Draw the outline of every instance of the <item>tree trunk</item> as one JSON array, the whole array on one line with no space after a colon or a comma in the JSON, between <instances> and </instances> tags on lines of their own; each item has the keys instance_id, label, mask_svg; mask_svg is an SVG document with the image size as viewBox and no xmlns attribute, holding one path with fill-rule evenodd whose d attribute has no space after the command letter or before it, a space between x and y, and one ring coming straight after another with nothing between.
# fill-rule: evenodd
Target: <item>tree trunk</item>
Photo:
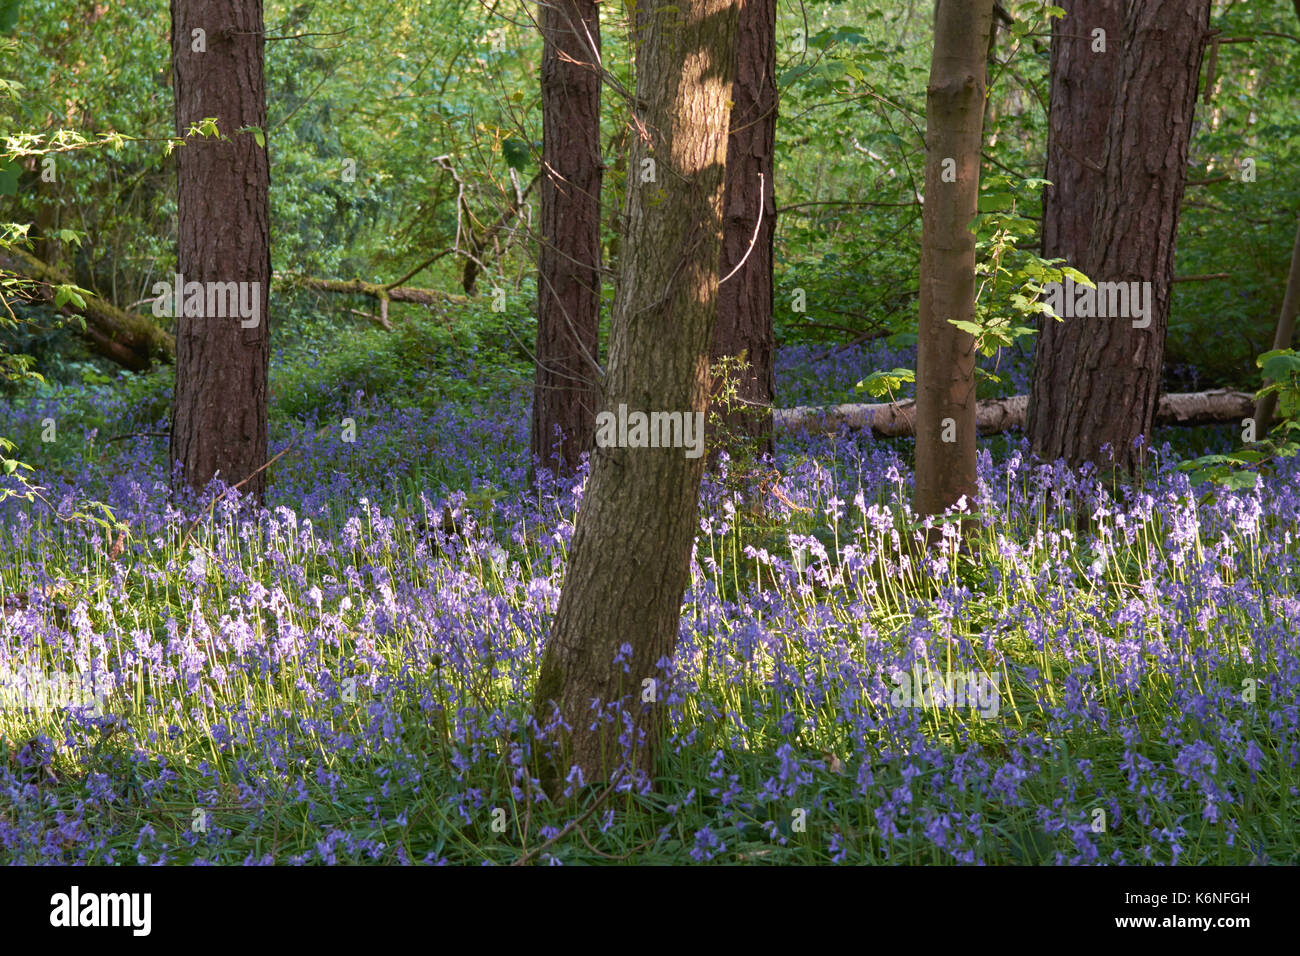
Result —
<instances>
[{"instance_id":1,"label":"tree trunk","mask_svg":"<svg viewBox=\"0 0 1300 956\"><path fill-rule=\"evenodd\" d=\"M950 320L974 321L975 298L975 237L968 229L976 214L980 171L987 53L994 0L938 0L935 10L935 32L931 71L927 91L927 150L920 281L917 374L917 428L914 508L921 514L939 514L965 497L973 505L976 488L976 406L974 338L951 324Z\"/></svg>"},{"instance_id":2,"label":"tree trunk","mask_svg":"<svg viewBox=\"0 0 1300 956\"><path fill-rule=\"evenodd\" d=\"M758 454L773 453L771 409L774 401L773 248L776 219L774 184L774 152L778 99L775 76L776 0L744 0L739 11L736 40L737 74L732 93L724 195L724 228L720 266L720 276L729 277L719 288L717 318L713 339L712 356L714 363L726 356L743 356L749 367L739 377L732 410L724 415L724 427L733 443L733 455L746 443Z\"/></svg>"},{"instance_id":3,"label":"tree trunk","mask_svg":"<svg viewBox=\"0 0 1300 956\"><path fill-rule=\"evenodd\" d=\"M1297 314L1300 310L1300 225L1299 223L1292 252L1289 275L1273 343L1273 350L1287 349L1291 347L1294 336ZM1254 413L1258 437L1263 437L1272 426L1277 402L1277 393L1270 393L1259 400Z\"/></svg>"},{"instance_id":4,"label":"tree trunk","mask_svg":"<svg viewBox=\"0 0 1300 956\"><path fill-rule=\"evenodd\" d=\"M1042 257L1058 258L1091 277L1091 266L1086 260L1097 199L1102 187L1106 137L1121 59L1125 0L1061 0L1067 15L1054 23L1051 46L1047 156L1045 178L1052 183L1043 190ZM1064 416L1066 385L1080 341L1093 331L1086 321L1058 321L1044 316L1039 319L1027 428L1032 450L1041 457L1047 458L1058 423ZM1093 49L1099 42L1092 31L1104 30L1105 50Z\"/></svg>"},{"instance_id":5,"label":"tree trunk","mask_svg":"<svg viewBox=\"0 0 1300 956\"><path fill-rule=\"evenodd\" d=\"M601 280L600 198L602 175L600 143L600 77L595 68L600 46L599 14L595 0L553 0L542 6L541 27L544 43L541 77L543 124L543 156L535 387L530 451L546 468L572 474L591 445L598 394L596 389Z\"/></svg>"},{"instance_id":6,"label":"tree trunk","mask_svg":"<svg viewBox=\"0 0 1300 956\"><path fill-rule=\"evenodd\" d=\"M623 262L615 299L604 411L622 406L641 412L684 411L701 428L709 400L709 356L716 309L728 116L734 69L735 0L641 0L636 21L637 104L629 163ZM547 726L558 709L568 729L544 773L554 791L555 775L576 764L589 784L607 777L626 760L619 735L628 735L632 771L652 775L667 693L665 682L675 643L697 524L697 496L706 458L682 447L602 447L599 441L575 526L567 573L534 695L537 724Z\"/></svg>"},{"instance_id":7,"label":"tree trunk","mask_svg":"<svg viewBox=\"0 0 1300 956\"><path fill-rule=\"evenodd\" d=\"M176 377L170 450L172 465L180 464L180 483L198 489L217 475L230 486L249 479L242 490L263 499L266 483L266 471L257 472L267 460L267 398L269 347L267 312L270 277L268 153L251 133L235 133L246 125L266 129L263 8L261 0L171 0L172 48L176 127L179 136L205 117L216 117L221 138L192 136L178 150L178 271L186 283L240 283L251 304L249 316L178 315ZM202 30L206 51L197 53L195 30Z\"/></svg>"},{"instance_id":8,"label":"tree trunk","mask_svg":"<svg viewBox=\"0 0 1300 956\"><path fill-rule=\"evenodd\" d=\"M1135 440L1150 433L1159 393L1177 231L1201 61L1209 20L1209 0L1129 0L1125 17L1123 44L1106 137L1107 151L1085 262L1088 276L1096 282L1137 283L1147 303L1146 313L1136 320L1131 312L1117 316L1065 319L1077 327L1070 363L1054 373L1054 383L1037 391L1055 390L1049 425L1036 452L1048 461L1064 457L1071 466L1089 462L1133 472L1141 461Z\"/></svg>"}]
</instances>

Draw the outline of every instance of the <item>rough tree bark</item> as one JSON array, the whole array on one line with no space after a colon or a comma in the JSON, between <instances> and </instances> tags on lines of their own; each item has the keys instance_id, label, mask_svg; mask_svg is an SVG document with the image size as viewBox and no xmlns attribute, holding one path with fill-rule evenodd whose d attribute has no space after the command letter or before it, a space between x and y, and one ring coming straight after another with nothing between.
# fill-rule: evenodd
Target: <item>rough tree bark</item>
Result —
<instances>
[{"instance_id":1,"label":"rough tree bark","mask_svg":"<svg viewBox=\"0 0 1300 956\"><path fill-rule=\"evenodd\" d=\"M773 248L776 220L774 181L774 152L778 99L775 74L776 0L744 0L739 10L736 43L737 74L732 94L724 194L724 222L720 274L730 279L720 285L712 352L713 360L744 355L748 367L739 379L735 399L740 405L724 416L724 427L736 445L747 444L760 455L773 452L771 408L774 400Z\"/></svg>"},{"instance_id":2,"label":"rough tree bark","mask_svg":"<svg viewBox=\"0 0 1300 956\"><path fill-rule=\"evenodd\" d=\"M176 130L179 136L205 117L216 117L221 138L189 137L178 151L178 270L186 282L256 283L257 323L248 327L240 317L177 316L176 378L170 450L173 466L180 465L179 483L201 489L215 476L232 485L247 480L241 491L263 498L267 472L258 471L267 460L267 398L269 347L267 313L270 278L268 152L251 133L235 133L248 125L266 130L263 6L261 0L171 0L172 56ZM197 51L196 30L201 30L205 51Z\"/></svg>"},{"instance_id":3,"label":"rough tree bark","mask_svg":"<svg viewBox=\"0 0 1300 956\"><path fill-rule=\"evenodd\" d=\"M1092 268L1086 259L1097 199L1102 188L1106 138L1121 60L1125 0L1061 0L1060 5L1068 14L1054 23L1051 44L1047 156L1043 205L1042 256L1061 259L1090 277ZM1088 321L1059 321L1040 316L1026 431L1034 453L1047 458L1059 420L1064 417L1065 386L1081 340L1094 332ZM1094 36L1094 30L1104 30L1104 37Z\"/></svg>"},{"instance_id":4,"label":"rough tree bark","mask_svg":"<svg viewBox=\"0 0 1300 956\"><path fill-rule=\"evenodd\" d=\"M705 413L709 400L709 357L716 305L728 115L734 68L735 0L641 0L635 29L637 78L620 281L616 292L604 408ZM687 458L683 448L598 447L575 525L568 568L534 697L537 724L548 725L557 709L568 726L563 749L542 772L554 790L556 773L576 764L589 784L608 777L622 761L621 732L633 741L632 769L652 776L666 692L665 668L673 653L697 523L697 498L705 457ZM602 719L610 711L627 714L630 726ZM653 182L643 175L653 162ZM614 661L624 644L631 650Z\"/></svg>"},{"instance_id":5,"label":"rough tree bark","mask_svg":"<svg viewBox=\"0 0 1300 956\"><path fill-rule=\"evenodd\" d=\"M968 228L976 214L980 172L987 55L994 0L937 0L935 11L934 47L927 93L927 148L919 304L919 334L916 382L917 422L914 508L921 514L939 514L963 498L973 505L976 488L976 406L974 338L951 324L950 320L974 321L975 298L975 238Z\"/></svg>"},{"instance_id":6,"label":"rough tree bark","mask_svg":"<svg viewBox=\"0 0 1300 956\"><path fill-rule=\"evenodd\" d=\"M1150 282L1148 325L1135 328L1132 316L1065 320L1078 327L1069 364L1054 371L1054 384L1037 389L1036 394L1055 391L1049 426L1036 451L1044 459L1064 458L1073 466L1086 461L1131 472L1141 463L1136 438L1150 434L1159 393L1178 222L1185 184L1190 134L1205 40L1208 29L1210 0L1128 0L1123 30L1122 50L1107 129L1104 168L1086 255L1087 275L1096 282Z\"/></svg>"},{"instance_id":7,"label":"rough tree bark","mask_svg":"<svg viewBox=\"0 0 1300 956\"><path fill-rule=\"evenodd\" d=\"M599 15L596 0L549 0L542 6L541 23L544 45L541 73L543 147L535 387L531 433L531 452L546 468L572 474L591 445L598 397L596 388L600 294L600 197L602 174L600 143L600 76L595 67L600 47Z\"/></svg>"}]
</instances>

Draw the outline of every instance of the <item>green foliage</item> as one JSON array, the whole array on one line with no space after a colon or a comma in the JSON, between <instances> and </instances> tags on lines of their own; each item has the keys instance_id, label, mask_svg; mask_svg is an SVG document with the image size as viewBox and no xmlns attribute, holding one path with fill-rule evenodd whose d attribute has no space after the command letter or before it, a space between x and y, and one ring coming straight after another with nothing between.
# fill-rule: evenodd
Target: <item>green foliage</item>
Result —
<instances>
[{"instance_id":1,"label":"green foliage","mask_svg":"<svg viewBox=\"0 0 1300 956\"><path fill-rule=\"evenodd\" d=\"M468 247L469 232L495 219L521 179L536 169L541 136L535 70L541 47L536 31L474 1L312 4L271 0L266 6L268 118L265 130L240 129L271 148L273 264L279 272L390 281L441 248ZM779 7L777 71L781 93L777 159L777 338L781 344L843 341L914 330L931 16L921 6L847 0ZM15 222L58 222L86 235L79 250L55 239L48 250L82 286L121 306L145 298L154 279L173 270L175 130L165 52L167 7L143 0L73 9L61 0L1 0L0 23L0 59L23 65L20 77L0 80L0 134L19 151L0 171L0 190ZM1230 273L1233 279L1175 285L1168 350L1171 380L1225 384L1250 378L1276 312L1297 195L1290 169L1300 168L1300 123L1288 92L1300 86L1300 48L1280 36L1220 46L1216 88L1202 97L1191 161L1192 179L1234 178L1188 189L1178 247L1180 274ZM1007 0L1010 28L999 30L990 67L984 173L1027 184L1045 149L1050 27L1060 8L1033 0ZM997 271L978 336L988 349L1026 340L1024 304L999 295L1033 274ZM608 94L601 128L606 145L606 231L615 224L626 184L617 164L626 144L627 104ZM1294 32L1294 13L1283 4L1263 11L1237 5L1215 11L1215 26L1230 35ZM492 282L513 286L533 268L533 248L521 228L484 260ZM603 11L604 65L626 89L634 85L622 12ZM464 261L451 254L417 276L419 284L450 289ZM1038 197L1014 189L1017 211L1036 224ZM273 324L277 342L292 342L299 309ZM59 178L42 183L35 159L56 157ZM1249 157L1258 165L1257 182L1240 182L1241 163ZM1001 188L982 196L983 214L1009 193ZM806 312L789 308L796 289L804 293ZM1015 248L1031 246L1034 237L1017 232ZM217 132L199 120L196 136ZM79 348L66 335L59 350Z\"/></svg>"},{"instance_id":2,"label":"green foliage","mask_svg":"<svg viewBox=\"0 0 1300 956\"><path fill-rule=\"evenodd\" d=\"M1058 258L1045 259L1026 246L1036 240L1037 222L1017 211L1018 204L1031 200L1028 195L1048 184L1046 180L1033 178L1020 181L1004 175L993 175L982 180L978 214L971 226L971 230L984 237L977 240L977 289L974 321L950 320L952 324L974 337L976 349L982 356L991 357L1037 331L1036 325L1042 315L1063 321L1043 299L1048 284L1061 283L1068 277L1079 283L1096 288L1090 279ZM996 385L1000 380L994 373L982 372Z\"/></svg>"},{"instance_id":3,"label":"green foliage","mask_svg":"<svg viewBox=\"0 0 1300 956\"><path fill-rule=\"evenodd\" d=\"M977 286L974 321L950 319L950 323L973 337L978 353L989 358L1037 331L1036 326L1040 314L1062 321L1043 299L1048 284L1064 282L1067 277L1091 287L1093 282L1060 259L1044 259L1025 245L1036 237L1037 223L1017 211L1018 205L1047 183L1041 179L1018 180L1001 174L982 179L978 214L969 227L977 236ZM905 382L914 382L914 372L896 367L892 372L874 371L855 386L877 397L890 395ZM977 367L977 375L996 385L1002 382L996 374Z\"/></svg>"},{"instance_id":4,"label":"green foliage","mask_svg":"<svg viewBox=\"0 0 1300 956\"><path fill-rule=\"evenodd\" d=\"M755 483L770 471L760 459L760 449L753 439L753 426L771 411L767 407L757 407L743 400L739 393L740 382L750 373L751 365L745 352L738 356L725 356L710 365L713 388L707 416L706 438L708 458L715 461L723 450L728 457L725 485L746 495L752 495Z\"/></svg>"},{"instance_id":5,"label":"green foliage","mask_svg":"<svg viewBox=\"0 0 1300 956\"><path fill-rule=\"evenodd\" d=\"M1200 91L1187 173L1190 184L1184 198L1178 234L1175 274L1181 276L1227 276L1173 285L1166 353L1167 389L1257 386L1255 357L1270 348L1285 286L1300 199L1296 175L1300 167L1300 111L1296 109L1295 91L1300 88L1300 45L1291 40L1300 29L1291 3L1216 5L1214 26L1226 36L1257 36L1251 44L1218 44L1214 89Z\"/></svg>"},{"instance_id":6,"label":"green foliage","mask_svg":"<svg viewBox=\"0 0 1300 956\"><path fill-rule=\"evenodd\" d=\"M22 167L12 159L5 158L0 160L0 195L7 196L13 196L17 194L17 186Z\"/></svg>"},{"instance_id":7,"label":"green foliage","mask_svg":"<svg viewBox=\"0 0 1300 956\"><path fill-rule=\"evenodd\" d=\"M924 168L923 118L928 20L863 2L778 11L778 84L782 90L776 149L777 227L776 337L782 345L842 341L863 335L896 332L913 326L921 221L918 195ZM805 312L790 307L797 290L802 290Z\"/></svg>"},{"instance_id":8,"label":"green foliage","mask_svg":"<svg viewBox=\"0 0 1300 956\"><path fill-rule=\"evenodd\" d=\"M0 32L7 33L15 28L19 20L21 0L0 0Z\"/></svg>"},{"instance_id":9,"label":"green foliage","mask_svg":"<svg viewBox=\"0 0 1300 956\"><path fill-rule=\"evenodd\" d=\"M1209 483L1232 489L1255 487L1261 472L1277 459L1290 458L1300 452L1300 353L1293 349L1271 350L1258 357L1257 362L1268 384L1257 393L1257 400L1267 395L1276 395L1278 421L1272 428L1268 436L1251 447L1237 449L1227 453L1201 456L1180 463L1178 468L1189 473L1193 485Z\"/></svg>"},{"instance_id":10,"label":"green foliage","mask_svg":"<svg viewBox=\"0 0 1300 956\"><path fill-rule=\"evenodd\" d=\"M504 140L502 144L503 155L508 165L516 171L523 171L531 162L533 146L518 138L512 137Z\"/></svg>"},{"instance_id":11,"label":"green foliage","mask_svg":"<svg viewBox=\"0 0 1300 956\"><path fill-rule=\"evenodd\" d=\"M1282 421L1278 427L1289 431L1296 426L1295 420L1300 414L1300 355L1293 349L1280 349L1264 353L1256 361L1269 384L1259 392L1259 397L1276 393L1278 413Z\"/></svg>"},{"instance_id":12,"label":"green foliage","mask_svg":"<svg viewBox=\"0 0 1300 956\"><path fill-rule=\"evenodd\" d=\"M912 370L901 368L895 368L890 372L874 371L856 384L855 389L865 391L874 397L879 398L888 395L891 401L895 401L894 392L904 384L915 382L915 374Z\"/></svg>"},{"instance_id":13,"label":"green foliage","mask_svg":"<svg viewBox=\"0 0 1300 956\"><path fill-rule=\"evenodd\" d=\"M306 299L299 302L298 340L282 353L272 384L272 402L277 414L300 419L345 407L354 393L404 395L403 404L431 410L445 403L471 404L485 401L533 379L529 359L536 333L530 301L521 297L503 313L492 313L486 300L465 305L450 305L434 310L394 306L390 314L395 327L392 332L351 323L340 333L338 314L341 297L331 295L328 312L307 308Z\"/></svg>"}]
</instances>

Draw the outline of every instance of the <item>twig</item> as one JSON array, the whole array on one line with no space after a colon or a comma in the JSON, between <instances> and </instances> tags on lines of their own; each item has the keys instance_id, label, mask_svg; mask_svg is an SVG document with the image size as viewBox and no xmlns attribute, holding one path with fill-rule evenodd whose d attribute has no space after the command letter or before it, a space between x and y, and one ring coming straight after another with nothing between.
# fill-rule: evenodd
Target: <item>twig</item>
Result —
<instances>
[{"instance_id":1,"label":"twig","mask_svg":"<svg viewBox=\"0 0 1300 956\"><path fill-rule=\"evenodd\" d=\"M1216 273L1212 274L1196 274L1181 276L1176 276L1171 279L1171 283L1194 282L1227 279L1232 278L1232 273Z\"/></svg>"},{"instance_id":2,"label":"twig","mask_svg":"<svg viewBox=\"0 0 1300 956\"><path fill-rule=\"evenodd\" d=\"M620 781L621 774L616 774L609 784L605 791L601 794L587 811L567 824L561 831L515 861L511 866L523 866L538 856L550 846L558 842L578 827L596 811L614 792Z\"/></svg>"},{"instance_id":3,"label":"twig","mask_svg":"<svg viewBox=\"0 0 1300 956\"><path fill-rule=\"evenodd\" d=\"M732 278L743 266L755 247L763 222L765 211L764 173L759 172L760 181L759 200L759 214L756 219L756 226L748 248L742 258L728 275L719 280L719 286Z\"/></svg>"},{"instance_id":4,"label":"twig","mask_svg":"<svg viewBox=\"0 0 1300 956\"><path fill-rule=\"evenodd\" d=\"M183 550L195 530L205 517L210 517L215 508L216 504L232 491L237 490L253 478L296 447L301 438L299 437L241 481L228 487L222 494L213 498L206 515L200 514L189 527L179 546ZM314 437L318 437L336 426L330 424L323 427L316 432Z\"/></svg>"},{"instance_id":5,"label":"twig","mask_svg":"<svg viewBox=\"0 0 1300 956\"><path fill-rule=\"evenodd\" d=\"M170 437L170 432L136 432L112 437L105 439L105 444L137 437Z\"/></svg>"}]
</instances>

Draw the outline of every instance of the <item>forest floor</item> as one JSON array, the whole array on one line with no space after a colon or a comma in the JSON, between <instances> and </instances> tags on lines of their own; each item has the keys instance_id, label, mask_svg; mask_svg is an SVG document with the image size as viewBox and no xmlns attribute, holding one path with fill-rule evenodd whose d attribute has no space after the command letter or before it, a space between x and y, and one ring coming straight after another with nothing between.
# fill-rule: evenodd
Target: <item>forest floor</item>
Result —
<instances>
[{"instance_id":1,"label":"forest floor","mask_svg":"<svg viewBox=\"0 0 1300 956\"><path fill-rule=\"evenodd\" d=\"M419 380L372 392L337 380L315 408L275 412L269 507L258 512L213 492L182 502L166 490L165 395L155 389L67 388L13 405L0 430L16 440L52 507L65 517L94 499L127 525L129 536L86 520L60 520L49 506L11 498L0 505L0 862L194 862L1300 863L1300 466L1294 459L1247 490L1192 487L1177 460L1202 451L1223 451L1226 429L1158 433L1142 483L1119 484L1032 462L1016 435L980 446L979 529L964 552L910 548L910 444L857 434L786 437L760 478L733 470L708 478L671 681L660 699L671 712L653 789L582 787L547 802L528 773L527 705L561 582L581 482L526 484L527 392L425 402ZM850 401L853 381L894 357L857 350L813 362L809 349L781 354L783 405ZM1024 391L1023 365L1007 370L1007 392ZM57 420L56 443L39 441L45 418Z\"/></svg>"}]
</instances>

